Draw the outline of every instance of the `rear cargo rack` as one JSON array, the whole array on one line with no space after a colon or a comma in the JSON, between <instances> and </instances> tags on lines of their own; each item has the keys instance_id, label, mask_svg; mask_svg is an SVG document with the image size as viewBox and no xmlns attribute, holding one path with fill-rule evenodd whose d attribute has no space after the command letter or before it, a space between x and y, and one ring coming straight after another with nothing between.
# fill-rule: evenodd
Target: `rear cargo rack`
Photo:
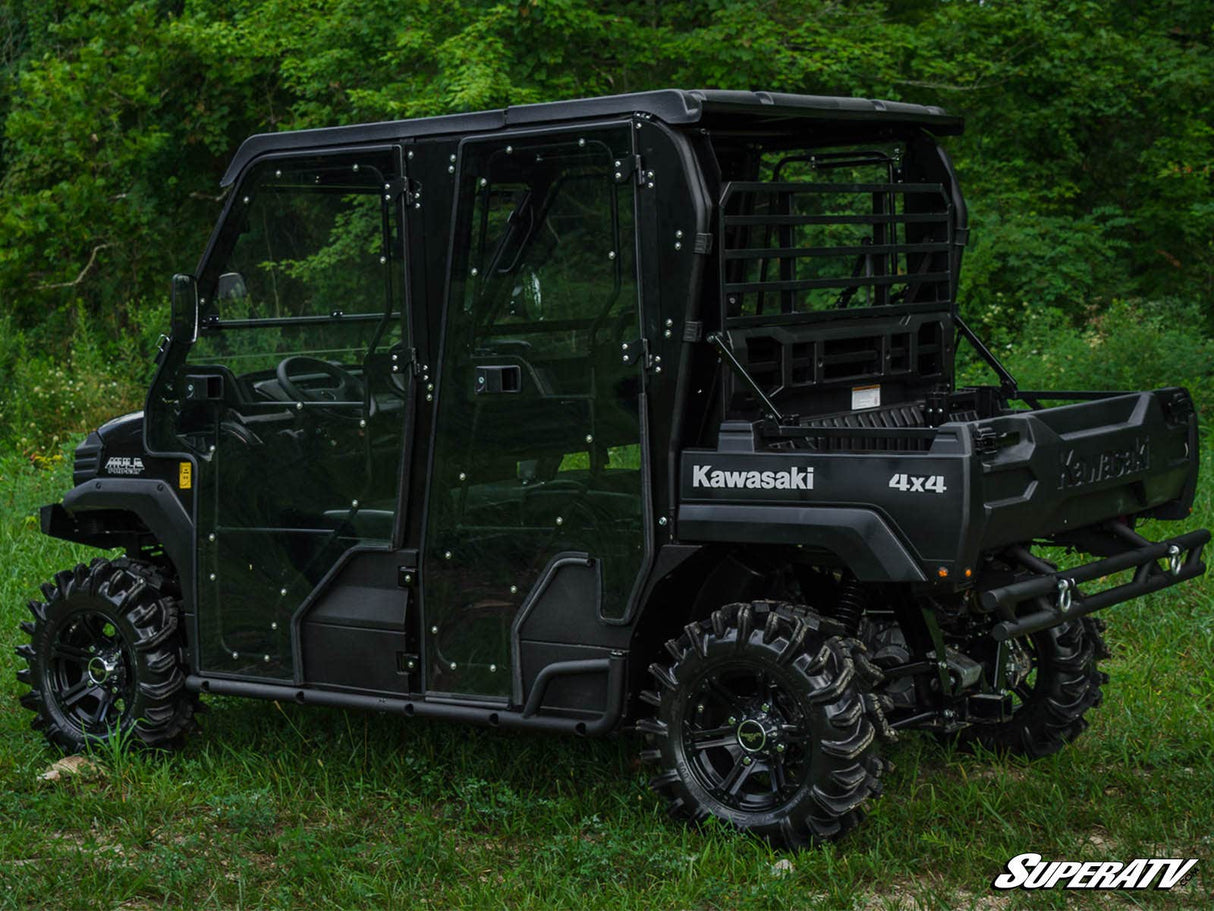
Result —
<instances>
[{"instance_id":1,"label":"rear cargo rack","mask_svg":"<svg viewBox=\"0 0 1214 911\"><path fill-rule=\"evenodd\" d=\"M943 184L924 182L869 182L863 183L734 181L726 184L720 200L721 288L727 319L827 311L837 313L860 303L867 306L920 305L951 309L954 220L952 206Z\"/></svg>"}]
</instances>

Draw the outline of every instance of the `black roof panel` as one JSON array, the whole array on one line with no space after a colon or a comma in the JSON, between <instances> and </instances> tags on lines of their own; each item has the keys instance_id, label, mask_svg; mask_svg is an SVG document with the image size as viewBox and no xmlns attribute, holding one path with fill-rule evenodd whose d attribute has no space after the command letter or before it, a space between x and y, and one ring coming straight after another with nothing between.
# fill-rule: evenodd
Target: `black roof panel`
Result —
<instances>
[{"instance_id":1,"label":"black roof panel","mask_svg":"<svg viewBox=\"0 0 1214 911\"><path fill-rule=\"evenodd\" d=\"M471 134L524 126L643 113L673 126L729 120L760 126L765 122L799 120L845 120L921 125L943 134L960 133L963 121L938 107L858 98L724 90L664 90L514 106L490 111L255 135L244 141L231 162L220 184L227 187L251 160L266 153L393 141L425 136Z\"/></svg>"}]
</instances>

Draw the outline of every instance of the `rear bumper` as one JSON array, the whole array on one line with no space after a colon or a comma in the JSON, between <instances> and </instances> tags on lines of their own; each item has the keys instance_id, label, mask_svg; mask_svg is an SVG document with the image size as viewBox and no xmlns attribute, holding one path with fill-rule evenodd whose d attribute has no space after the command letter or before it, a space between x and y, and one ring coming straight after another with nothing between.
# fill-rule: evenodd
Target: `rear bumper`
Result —
<instances>
[{"instance_id":1,"label":"rear bumper","mask_svg":"<svg viewBox=\"0 0 1214 911\"><path fill-rule=\"evenodd\" d=\"M1123 527L1119 537L1127 541L1126 549L1112 556L1066 570L1057 570L1022 549L1018 551L1022 565L1032 573L1032 577L983 592L980 597L982 606L1007 618L995 624L992 633L996 640L1004 640L1045 629L1110 606L1172 586L1201 575L1207 570L1201 555L1211 536L1209 530L1199 529L1154 544ZM1078 586L1132 569L1134 576L1127 582L1087 596ZM1025 608L1037 608L1025 614Z\"/></svg>"}]
</instances>

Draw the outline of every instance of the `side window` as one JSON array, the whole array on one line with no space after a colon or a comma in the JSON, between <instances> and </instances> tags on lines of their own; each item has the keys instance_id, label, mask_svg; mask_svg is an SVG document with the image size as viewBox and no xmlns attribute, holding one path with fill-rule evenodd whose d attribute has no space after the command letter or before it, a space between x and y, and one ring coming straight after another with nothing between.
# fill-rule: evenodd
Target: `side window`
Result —
<instances>
[{"instance_id":1,"label":"side window","mask_svg":"<svg viewBox=\"0 0 1214 911\"><path fill-rule=\"evenodd\" d=\"M346 169L338 169L337 175L314 169L287 173L268 164L262 167L240 203L246 208L243 218L245 229L238 237L228 260L228 278L220 278L221 318L329 316L339 313L375 313L383 310L384 286L380 257L386 254L378 180L375 186L344 180Z\"/></svg>"},{"instance_id":2,"label":"side window","mask_svg":"<svg viewBox=\"0 0 1214 911\"><path fill-rule=\"evenodd\" d=\"M465 310L478 309L492 330L522 323L581 321L592 328L594 321L619 310L621 285L627 280L624 270L630 251L619 251L621 237L631 236L631 208L618 205L616 190L608 175L573 162L534 184L486 187L478 196L475 222L480 228L475 256L481 281L469 283L465 293Z\"/></svg>"},{"instance_id":3,"label":"side window","mask_svg":"<svg viewBox=\"0 0 1214 911\"><path fill-rule=\"evenodd\" d=\"M470 201L466 278L458 293L466 319L455 324L469 350L492 354L512 354L519 357L536 391L546 395L590 394L586 357L603 355L609 345L630 341L638 335L631 198L612 177L612 152L596 140L580 147L574 143L545 145L517 153L494 152L472 165L483 175L465 200Z\"/></svg>"},{"instance_id":4,"label":"side window","mask_svg":"<svg viewBox=\"0 0 1214 911\"><path fill-rule=\"evenodd\" d=\"M386 216L381 187L392 164L370 156L360 161L337 164L323 159L266 163L257 167L241 184L225 234L200 283L208 303L202 314L204 332L190 360L224 364L238 376L249 377L254 392L270 398L302 398L298 388L283 390L281 381L257 374L275 370L285 356L294 355L354 366L376 347L385 347L400 339L400 321L396 312L396 269L386 268L400 246L396 219ZM354 386L329 382L327 397L349 397Z\"/></svg>"}]
</instances>

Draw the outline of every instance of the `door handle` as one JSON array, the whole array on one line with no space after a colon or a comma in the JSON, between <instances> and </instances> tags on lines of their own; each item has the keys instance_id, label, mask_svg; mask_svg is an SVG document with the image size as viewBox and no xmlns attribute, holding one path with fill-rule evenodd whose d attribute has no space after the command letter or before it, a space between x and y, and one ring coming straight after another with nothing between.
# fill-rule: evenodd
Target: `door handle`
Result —
<instances>
[{"instance_id":1,"label":"door handle","mask_svg":"<svg viewBox=\"0 0 1214 911\"><path fill-rule=\"evenodd\" d=\"M510 364L506 365L485 365L475 367L475 394L518 394L521 389L521 368L517 365Z\"/></svg>"},{"instance_id":2,"label":"door handle","mask_svg":"<svg viewBox=\"0 0 1214 911\"><path fill-rule=\"evenodd\" d=\"M221 401L225 398L223 376L218 374L201 374L199 375L187 375L184 379L184 399L188 401L205 401L210 402Z\"/></svg>"}]
</instances>

